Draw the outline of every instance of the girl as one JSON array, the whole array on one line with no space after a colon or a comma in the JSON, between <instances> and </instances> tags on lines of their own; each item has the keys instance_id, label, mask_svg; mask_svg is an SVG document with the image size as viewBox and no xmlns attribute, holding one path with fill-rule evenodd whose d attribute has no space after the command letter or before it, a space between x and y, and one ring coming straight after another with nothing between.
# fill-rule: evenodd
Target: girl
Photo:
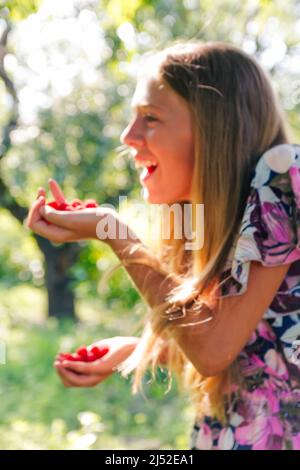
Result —
<instances>
[{"instance_id":1,"label":"girl","mask_svg":"<svg viewBox=\"0 0 300 470\"><path fill-rule=\"evenodd\" d=\"M141 338L117 337L97 342L109 346L110 352L100 360L90 364L55 361L57 370L65 386L91 386L102 381L117 369L127 374L135 369L134 391L136 390L147 367L163 363L176 374L195 402L196 417L191 439L191 449L300 449L300 369L297 348L300 331L300 248L298 239L300 234L300 147L291 144L285 126L283 115L274 96L269 79L256 61L237 48L225 43L186 43L173 46L147 57L139 75L133 99L133 117L120 140L133 151L136 164L145 168L140 177L148 203L171 206L175 203L183 210L172 213L170 238L161 240L160 250L155 252L146 246L129 230L125 238L117 235L127 227L115 211L101 208L64 213L45 205L45 192L42 188L29 214L28 226L37 233L55 242L68 242L97 237L111 245L151 309ZM174 232L188 221L194 231L200 229L195 213L200 204L205 208L204 244L187 244L186 230L181 238ZM57 202L64 201L64 195L53 179L49 184ZM116 236L109 236L105 228L111 222L116 228ZM187 204L192 210L183 212Z\"/></svg>"}]
</instances>

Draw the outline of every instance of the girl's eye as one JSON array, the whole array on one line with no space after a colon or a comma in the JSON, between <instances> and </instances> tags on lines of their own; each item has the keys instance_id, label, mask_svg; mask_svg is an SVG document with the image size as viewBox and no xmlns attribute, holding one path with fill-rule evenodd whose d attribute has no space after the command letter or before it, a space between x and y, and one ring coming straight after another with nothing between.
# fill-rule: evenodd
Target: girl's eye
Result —
<instances>
[{"instance_id":1,"label":"girl's eye","mask_svg":"<svg viewBox=\"0 0 300 470\"><path fill-rule=\"evenodd\" d=\"M151 115L145 115L144 118L146 121L150 123L151 122L155 122L159 120L155 117Z\"/></svg>"}]
</instances>

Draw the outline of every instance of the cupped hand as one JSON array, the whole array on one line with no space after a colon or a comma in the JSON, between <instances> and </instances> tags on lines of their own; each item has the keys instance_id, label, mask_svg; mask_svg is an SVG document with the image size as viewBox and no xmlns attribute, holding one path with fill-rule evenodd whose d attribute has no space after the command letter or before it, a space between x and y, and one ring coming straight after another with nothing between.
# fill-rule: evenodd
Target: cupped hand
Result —
<instances>
[{"instance_id":1,"label":"cupped hand","mask_svg":"<svg viewBox=\"0 0 300 470\"><path fill-rule=\"evenodd\" d=\"M116 213L110 209L103 207L86 208L78 210L73 210L70 212L58 210L46 204L46 193L45 189L41 187L38 191L37 199L33 204L29 212L27 220L27 226L36 233L46 238L55 243L59 243L72 242L87 239L94 239L98 237L97 230L97 223L104 217L116 217ZM50 179L49 182L50 189L54 199L59 206L67 203L66 199L63 192L58 184L54 179Z\"/></svg>"},{"instance_id":2,"label":"cupped hand","mask_svg":"<svg viewBox=\"0 0 300 470\"><path fill-rule=\"evenodd\" d=\"M103 381L114 373L121 362L122 362L130 356L138 344L140 338L134 337L121 337L118 336L99 341L89 346L89 348L96 346L100 348L107 347L109 350L107 354L100 359L93 362L71 361L65 360L58 354L55 360L54 365L62 382L65 387L92 387Z\"/></svg>"}]
</instances>

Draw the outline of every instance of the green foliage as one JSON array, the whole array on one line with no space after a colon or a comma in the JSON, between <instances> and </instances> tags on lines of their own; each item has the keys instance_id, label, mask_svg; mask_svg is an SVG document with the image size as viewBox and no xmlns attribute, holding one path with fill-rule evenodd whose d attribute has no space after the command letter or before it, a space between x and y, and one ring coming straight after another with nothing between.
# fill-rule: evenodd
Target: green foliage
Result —
<instances>
[{"instance_id":1,"label":"green foliage","mask_svg":"<svg viewBox=\"0 0 300 470\"><path fill-rule=\"evenodd\" d=\"M46 295L41 254L30 234L5 211L0 210L0 289L1 339L7 343L8 363L0 368L0 390L2 417L0 428L0 445L3 449L152 448L187 448L191 418L190 409L174 388L166 395L163 373L152 386L145 384L147 399L140 395L133 397L130 390L130 381L114 376L96 388L71 390L62 387L52 367L53 358L59 349L73 349L82 344L113 335L131 335L140 327L146 308L123 269L112 274L101 291L99 282L117 259L105 245L97 242L83 243L79 261L72 267L73 287L76 291L78 314L81 322L77 325L46 320ZM271 56L268 67L285 103L296 143L300 141L299 99L290 99L292 84L299 89L298 68L289 65L299 56L299 30L295 24L300 17L299 2L295 0L268 0L237 2L230 0L216 0L213 4L208 0L103 0L97 3L82 1L82 13L95 15L104 39L103 47L92 51L93 58L98 54L100 59L94 67L98 80L92 85L86 84L77 77L71 83L71 92L65 97L54 96L50 85L40 90L51 102L45 107L41 106L36 120L29 125L21 122L13 137L13 146L1 163L1 172L12 194L20 203L29 205L35 197L37 187L46 184L49 176L55 177L62 185L68 197L94 198L100 203L113 203L117 208L118 194L139 198L140 192L138 176L128 158L118 150L120 133L129 120L129 101L134 85L133 75L128 66L147 50L164 47L175 40L229 41L242 47L262 61ZM9 46L8 63L13 64L12 54L16 54L17 67L9 73L21 91L37 77L19 44ZM40 2L36 0L9 0L0 2L1 16L15 25L37 10ZM71 63L77 59L77 49L67 41L60 40L41 51L45 64L49 65L57 51ZM0 85L1 127L5 125L10 108L2 81ZM279 42L284 51L281 60L272 44ZM50 14L44 27L50 26L53 19ZM14 76L21 67L21 79ZM73 19L80 17L80 7Z\"/></svg>"},{"instance_id":2,"label":"green foliage","mask_svg":"<svg viewBox=\"0 0 300 470\"><path fill-rule=\"evenodd\" d=\"M120 0L107 0L103 2L106 9L107 14L111 17L116 25L119 25L126 21L132 21L135 17L138 10L143 7L148 3L143 0L129 0L125 2L121 2Z\"/></svg>"},{"instance_id":3,"label":"green foliage","mask_svg":"<svg viewBox=\"0 0 300 470\"><path fill-rule=\"evenodd\" d=\"M192 416L187 403L183 397L179 397L175 385L167 395L166 373L160 372L155 383L149 383L150 375L144 379L144 393L133 396L131 392L131 380L115 375L96 387L88 389L65 389L60 382L52 365L57 351L73 350L81 344L87 344L98 339L126 333L121 322L108 326L102 320L89 326L86 322L75 325L64 321L59 325L53 319L43 322L41 314L35 323L26 321L17 313L22 310L22 299L18 304L15 300L15 311L2 310L2 339L7 345L7 363L0 366L0 394L2 411L0 429L0 449L94 449L187 448ZM129 324L134 321L130 311L123 311L121 315L126 316ZM111 309L110 315L115 318L120 315L120 311ZM35 308L38 312L42 305L36 302ZM32 297L31 290L27 288L27 296ZM94 310L94 317L98 316ZM99 318L103 317L99 311Z\"/></svg>"},{"instance_id":4,"label":"green foliage","mask_svg":"<svg viewBox=\"0 0 300 470\"><path fill-rule=\"evenodd\" d=\"M8 9L10 19L18 21L24 19L30 14L36 12L40 4L40 0L0 0L0 8L5 7Z\"/></svg>"},{"instance_id":5,"label":"green foliage","mask_svg":"<svg viewBox=\"0 0 300 470\"><path fill-rule=\"evenodd\" d=\"M42 263L42 256L36 245L34 240L26 229L10 215L8 211L0 209L0 225L1 229L0 246L0 284L2 287L9 288L25 282L31 282L37 286L42 286L44 274ZM7 296L1 299L1 304L7 300Z\"/></svg>"},{"instance_id":6,"label":"green foliage","mask_svg":"<svg viewBox=\"0 0 300 470\"><path fill-rule=\"evenodd\" d=\"M101 243L95 241L90 243L85 244L81 252L78 260L72 269L72 274L74 279L73 284L79 298L97 298L101 297L102 302L108 307L117 305L121 309L132 309L140 298L136 289L133 284L129 279L128 275L123 267L118 267L108 278L103 287L101 284L104 276L106 276L113 266L119 266L118 260L109 247Z\"/></svg>"},{"instance_id":7,"label":"green foliage","mask_svg":"<svg viewBox=\"0 0 300 470\"><path fill-rule=\"evenodd\" d=\"M115 114L112 102L105 103L102 110L97 109L97 96L104 99L103 90L84 90L78 89L76 93L60 101L50 109L40 113L38 135L22 144L16 145L12 148L3 164L2 169L8 184L12 189L14 193L23 204L30 203L37 187L41 185L47 186L47 181L50 176L56 178L63 186L68 197L95 198L100 203L112 203L117 205L119 194L126 195L137 181L137 176L133 177L133 171L124 155L117 153L116 148L120 145L120 141L111 136L112 124ZM118 135L122 131L118 125ZM74 107L74 102L78 103L78 107Z\"/></svg>"}]
</instances>

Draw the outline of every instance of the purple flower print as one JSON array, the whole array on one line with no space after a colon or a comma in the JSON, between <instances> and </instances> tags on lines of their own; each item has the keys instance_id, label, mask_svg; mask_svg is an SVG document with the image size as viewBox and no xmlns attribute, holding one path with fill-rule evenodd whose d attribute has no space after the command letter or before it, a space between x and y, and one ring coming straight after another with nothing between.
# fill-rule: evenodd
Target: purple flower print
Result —
<instances>
[{"instance_id":1,"label":"purple flower print","mask_svg":"<svg viewBox=\"0 0 300 470\"><path fill-rule=\"evenodd\" d=\"M294 450L300 450L300 433L296 434L298 435L292 436L293 451Z\"/></svg>"},{"instance_id":2,"label":"purple flower print","mask_svg":"<svg viewBox=\"0 0 300 470\"><path fill-rule=\"evenodd\" d=\"M271 327L267 321L261 321L257 327L258 333L259 335L268 341L272 342L276 341L276 336L274 332Z\"/></svg>"},{"instance_id":3,"label":"purple flower print","mask_svg":"<svg viewBox=\"0 0 300 470\"><path fill-rule=\"evenodd\" d=\"M283 360L281 356L275 349L271 348L264 354L264 359L267 365L268 365L268 369L271 369L277 375L286 380L288 379L288 371L284 361Z\"/></svg>"},{"instance_id":4,"label":"purple flower print","mask_svg":"<svg viewBox=\"0 0 300 470\"><path fill-rule=\"evenodd\" d=\"M273 242L274 241L286 244L290 244L294 237L294 233L291 229L289 219L282 205L269 202L262 202L262 216L268 228L269 236Z\"/></svg>"},{"instance_id":5,"label":"purple flower print","mask_svg":"<svg viewBox=\"0 0 300 470\"><path fill-rule=\"evenodd\" d=\"M212 432L209 426L205 423L203 423L199 431L196 444L198 449L203 450L209 450L212 448L213 442L212 436Z\"/></svg>"},{"instance_id":6,"label":"purple flower print","mask_svg":"<svg viewBox=\"0 0 300 470\"><path fill-rule=\"evenodd\" d=\"M234 435L230 427L226 428L223 428L220 433L218 443L218 449L221 450L230 450L233 448L234 444Z\"/></svg>"},{"instance_id":7,"label":"purple flower print","mask_svg":"<svg viewBox=\"0 0 300 470\"><path fill-rule=\"evenodd\" d=\"M238 427L236 430L235 435L236 441L241 445L252 445L252 450L280 450L282 447L283 426L277 417L273 417L257 416L250 424Z\"/></svg>"},{"instance_id":8,"label":"purple flower print","mask_svg":"<svg viewBox=\"0 0 300 470\"><path fill-rule=\"evenodd\" d=\"M193 445L199 449L215 449L288 450L300 450L300 367L291 361L293 341L298 340L300 327L300 145L289 149L285 146L280 146L266 159L262 156L255 168L239 229L234 240L233 246L220 280L223 281L220 292L221 296L241 295L247 292L249 275L252 260L260 262L265 266L277 266L290 263L289 268L267 310L263 313L260 321L236 359L242 381L232 381L231 388L232 394L226 405L226 424L221 423L216 416L204 416L195 428ZM283 161L287 154L288 161Z\"/></svg>"},{"instance_id":9,"label":"purple flower print","mask_svg":"<svg viewBox=\"0 0 300 470\"><path fill-rule=\"evenodd\" d=\"M291 185L293 190L296 203L298 208L300 209L300 173L299 169L296 165L292 165L289 170L289 173L291 181Z\"/></svg>"}]
</instances>

